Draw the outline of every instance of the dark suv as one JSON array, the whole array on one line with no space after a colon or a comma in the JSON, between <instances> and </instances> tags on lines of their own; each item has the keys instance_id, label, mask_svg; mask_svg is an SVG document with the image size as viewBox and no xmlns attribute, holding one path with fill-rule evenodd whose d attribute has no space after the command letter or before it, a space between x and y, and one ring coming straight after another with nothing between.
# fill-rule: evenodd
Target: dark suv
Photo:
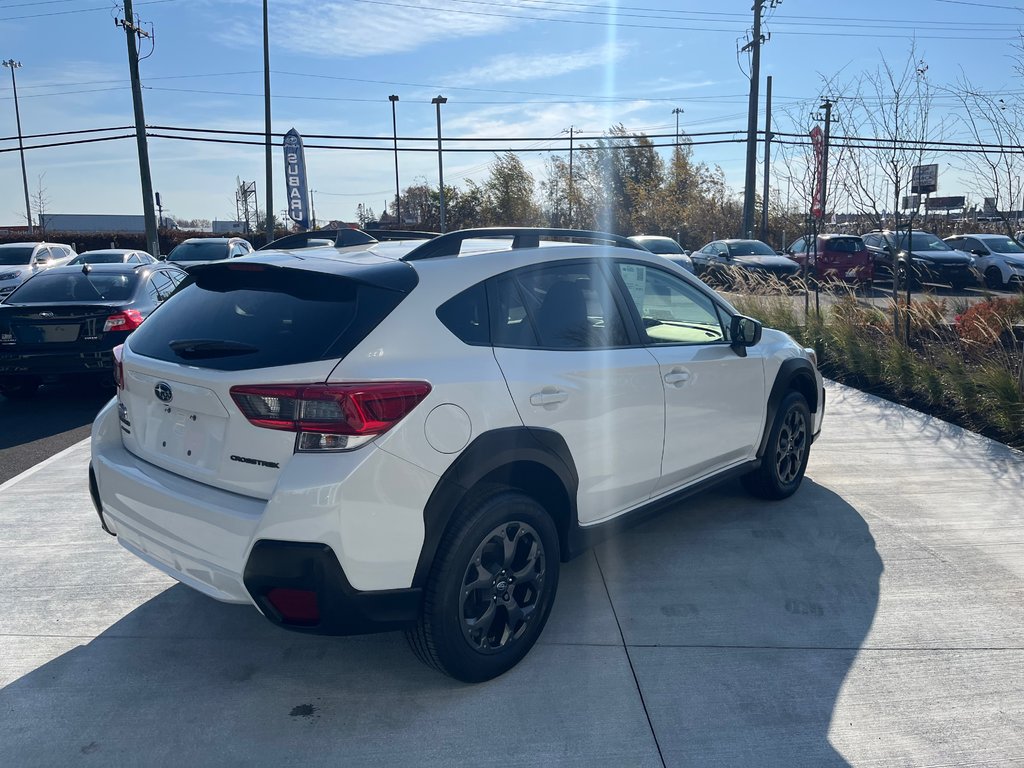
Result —
<instances>
[{"instance_id":1,"label":"dark suv","mask_svg":"<svg viewBox=\"0 0 1024 768\"><path fill-rule=\"evenodd\" d=\"M961 289L977 283L977 277L973 269L974 260L970 255L952 248L934 234L918 230L912 230L909 249L907 231L874 230L861 236L873 257L876 277L892 277L895 256L900 283L904 283L909 274L912 284L933 283L949 285L955 289Z\"/></svg>"}]
</instances>

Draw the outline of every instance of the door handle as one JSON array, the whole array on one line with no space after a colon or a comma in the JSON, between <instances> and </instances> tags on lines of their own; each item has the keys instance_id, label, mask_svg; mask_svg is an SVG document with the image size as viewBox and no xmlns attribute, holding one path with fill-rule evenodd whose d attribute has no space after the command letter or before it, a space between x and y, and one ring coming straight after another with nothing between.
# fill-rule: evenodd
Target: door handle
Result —
<instances>
[{"instance_id":1,"label":"door handle","mask_svg":"<svg viewBox=\"0 0 1024 768\"><path fill-rule=\"evenodd\" d=\"M664 381L668 384L676 386L679 386L690 380L691 374L686 371L674 371L664 375Z\"/></svg>"},{"instance_id":2,"label":"door handle","mask_svg":"<svg viewBox=\"0 0 1024 768\"><path fill-rule=\"evenodd\" d=\"M541 392L530 395L530 404L536 406L543 406L556 405L567 400L569 396L567 392L546 390Z\"/></svg>"}]
</instances>

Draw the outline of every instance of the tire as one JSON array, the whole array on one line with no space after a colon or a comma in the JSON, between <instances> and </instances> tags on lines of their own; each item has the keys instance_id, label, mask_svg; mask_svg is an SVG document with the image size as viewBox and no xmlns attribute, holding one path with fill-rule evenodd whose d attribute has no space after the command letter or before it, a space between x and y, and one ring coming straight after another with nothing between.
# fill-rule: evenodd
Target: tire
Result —
<instances>
[{"instance_id":1,"label":"tire","mask_svg":"<svg viewBox=\"0 0 1024 768\"><path fill-rule=\"evenodd\" d=\"M17 379L0 382L0 395L12 400L19 400L31 398L35 395L40 385L39 381L35 379Z\"/></svg>"},{"instance_id":2,"label":"tire","mask_svg":"<svg viewBox=\"0 0 1024 768\"><path fill-rule=\"evenodd\" d=\"M986 287L993 290L1001 290L1005 288L1001 273L998 267L991 266L984 272L984 278Z\"/></svg>"},{"instance_id":3,"label":"tire","mask_svg":"<svg viewBox=\"0 0 1024 768\"><path fill-rule=\"evenodd\" d=\"M541 633L549 615L558 584L560 555L558 533L552 518L536 500L519 492L497 488L467 504L456 516L442 540L425 589L423 609L416 627L405 632L412 650L422 662L462 682L473 683L489 680L513 668L529 651Z\"/></svg>"},{"instance_id":4,"label":"tire","mask_svg":"<svg viewBox=\"0 0 1024 768\"><path fill-rule=\"evenodd\" d=\"M748 492L757 497L775 500L787 498L797 490L802 481L809 456L812 424L810 411L804 396L798 392L790 391L780 405L770 430L767 446L760 467L742 478L744 486Z\"/></svg>"}]
</instances>

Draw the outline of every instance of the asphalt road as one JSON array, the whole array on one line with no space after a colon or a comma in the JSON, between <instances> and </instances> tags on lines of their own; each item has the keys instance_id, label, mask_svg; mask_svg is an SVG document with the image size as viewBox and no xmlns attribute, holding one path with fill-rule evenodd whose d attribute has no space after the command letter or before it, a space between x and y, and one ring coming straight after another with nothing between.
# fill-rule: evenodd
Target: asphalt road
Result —
<instances>
[{"instance_id":1,"label":"asphalt road","mask_svg":"<svg viewBox=\"0 0 1024 768\"><path fill-rule=\"evenodd\" d=\"M113 388L98 388L52 385L41 387L35 397L25 400L10 400L0 395L0 484L88 436L92 420L101 407L114 393Z\"/></svg>"}]
</instances>

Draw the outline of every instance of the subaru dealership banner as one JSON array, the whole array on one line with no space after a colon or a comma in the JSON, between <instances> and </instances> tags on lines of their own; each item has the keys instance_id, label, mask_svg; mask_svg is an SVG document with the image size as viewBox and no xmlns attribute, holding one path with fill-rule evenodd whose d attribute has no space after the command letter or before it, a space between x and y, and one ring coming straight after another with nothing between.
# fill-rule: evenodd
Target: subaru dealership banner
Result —
<instances>
[{"instance_id":1,"label":"subaru dealership banner","mask_svg":"<svg viewBox=\"0 0 1024 768\"><path fill-rule=\"evenodd\" d=\"M303 147L301 137L293 127L287 133L284 138L284 146L286 173L286 182L288 213L289 217L303 229L309 229L309 216L307 186Z\"/></svg>"}]
</instances>

